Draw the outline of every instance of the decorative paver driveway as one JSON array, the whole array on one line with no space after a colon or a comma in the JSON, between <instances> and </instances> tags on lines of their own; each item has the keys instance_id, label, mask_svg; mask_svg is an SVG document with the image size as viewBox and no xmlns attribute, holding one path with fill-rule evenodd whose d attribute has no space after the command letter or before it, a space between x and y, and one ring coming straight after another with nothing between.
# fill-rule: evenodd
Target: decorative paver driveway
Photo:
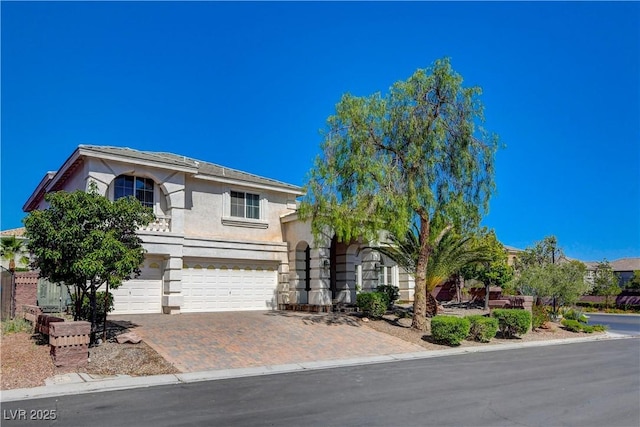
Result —
<instances>
[{"instance_id":1,"label":"decorative paver driveway","mask_svg":"<svg viewBox=\"0 0 640 427\"><path fill-rule=\"evenodd\" d=\"M199 371L285 364L421 351L423 348L364 326L356 319L342 315L268 311L198 313L171 315L154 314L109 316L109 319L129 323L130 330L143 338L145 342L182 372L195 372Z\"/></svg>"}]
</instances>

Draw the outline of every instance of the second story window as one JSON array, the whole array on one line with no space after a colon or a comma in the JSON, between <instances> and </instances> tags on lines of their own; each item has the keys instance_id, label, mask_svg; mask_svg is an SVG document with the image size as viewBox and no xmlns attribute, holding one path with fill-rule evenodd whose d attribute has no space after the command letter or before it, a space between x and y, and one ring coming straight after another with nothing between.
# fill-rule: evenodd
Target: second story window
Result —
<instances>
[{"instance_id":1,"label":"second story window","mask_svg":"<svg viewBox=\"0 0 640 427\"><path fill-rule=\"evenodd\" d=\"M130 196L134 196L145 206L153 208L154 204L154 181L149 178L143 178L125 175L121 175L115 179L114 188L114 199Z\"/></svg>"},{"instance_id":2,"label":"second story window","mask_svg":"<svg viewBox=\"0 0 640 427\"><path fill-rule=\"evenodd\" d=\"M230 213L232 217L248 218L253 219L260 219L260 204L259 195L241 192L231 191L231 211Z\"/></svg>"}]
</instances>

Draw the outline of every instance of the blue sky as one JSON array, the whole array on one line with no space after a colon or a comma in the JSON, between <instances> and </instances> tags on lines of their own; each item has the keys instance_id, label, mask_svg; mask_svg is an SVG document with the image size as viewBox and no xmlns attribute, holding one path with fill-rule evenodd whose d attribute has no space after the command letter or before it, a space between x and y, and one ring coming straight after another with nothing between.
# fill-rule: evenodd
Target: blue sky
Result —
<instances>
[{"instance_id":1,"label":"blue sky","mask_svg":"<svg viewBox=\"0 0 640 427\"><path fill-rule=\"evenodd\" d=\"M499 134L506 147L497 154L496 191L483 224L495 229L503 244L524 248L553 233L569 256L584 260L614 259L640 255L640 3L472 2L349 3L149 2L1 2L1 229L21 227L22 206L47 170L56 170L79 144L126 146L141 150L169 151L302 186L321 142L320 132L343 92L361 96L387 91L394 81L408 78L416 69L428 67L436 59L448 55L467 85L482 86L487 128Z\"/></svg>"}]
</instances>

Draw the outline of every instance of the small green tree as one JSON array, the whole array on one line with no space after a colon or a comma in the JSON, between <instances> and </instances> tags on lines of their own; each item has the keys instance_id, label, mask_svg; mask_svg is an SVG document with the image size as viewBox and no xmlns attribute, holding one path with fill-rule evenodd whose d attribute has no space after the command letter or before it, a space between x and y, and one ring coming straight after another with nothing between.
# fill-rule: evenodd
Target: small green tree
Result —
<instances>
[{"instance_id":1,"label":"small green tree","mask_svg":"<svg viewBox=\"0 0 640 427\"><path fill-rule=\"evenodd\" d=\"M526 249L521 253L518 256L516 260L516 269L520 270L534 266L542 266L550 264L554 264L564 258L565 258L562 248L558 247L557 238L552 235L546 237L541 241L537 242L531 247Z\"/></svg>"},{"instance_id":2,"label":"small green tree","mask_svg":"<svg viewBox=\"0 0 640 427\"><path fill-rule=\"evenodd\" d=\"M582 262L575 260L568 261L564 256L562 249L557 246L556 237L550 236L539 242L533 247L525 250L516 263L516 276L514 285L522 294L535 296L541 299L550 298L552 302L552 314L557 317L560 307L576 303L581 296L589 293L591 286L584 278L586 267Z\"/></svg>"},{"instance_id":3,"label":"small green tree","mask_svg":"<svg viewBox=\"0 0 640 427\"><path fill-rule=\"evenodd\" d=\"M608 261L604 260L596 266L594 278L593 294L605 297L605 305L608 309L610 306L610 299L620 294L622 290L619 285L619 277L614 272Z\"/></svg>"},{"instance_id":4,"label":"small green tree","mask_svg":"<svg viewBox=\"0 0 640 427\"><path fill-rule=\"evenodd\" d=\"M92 338L93 344L97 327L96 291L105 283L116 289L122 282L139 274L139 267L145 258L141 240L136 233L139 227L147 225L155 218L150 209L145 207L134 197L122 198L112 202L97 193L97 186L91 182L89 191L62 192L48 193L44 198L49 205L48 209L32 211L25 219L26 235L29 239L28 246L34 257L33 266L39 270L41 276L55 283L64 284L74 289L75 295L73 299L75 303L74 318L78 321L78 316L82 311L82 304L86 294L89 298L91 310Z\"/></svg>"},{"instance_id":5,"label":"small green tree","mask_svg":"<svg viewBox=\"0 0 640 427\"><path fill-rule=\"evenodd\" d=\"M627 282L626 287L627 289L632 290L640 290L640 270L636 270L633 272L633 276L630 281Z\"/></svg>"},{"instance_id":6,"label":"small green tree","mask_svg":"<svg viewBox=\"0 0 640 427\"><path fill-rule=\"evenodd\" d=\"M486 258L477 262L469 264L461 271L465 279L475 279L483 283L485 287L485 309L489 310L489 302L490 288L493 286L502 286L511 280L513 276L513 269L508 263L508 255L506 250L503 245L499 242L493 230L489 231L484 230L475 241L474 246L482 249L485 254Z\"/></svg>"},{"instance_id":7,"label":"small green tree","mask_svg":"<svg viewBox=\"0 0 640 427\"><path fill-rule=\"evenodd\" d=\"M427 306L426 275L430 257L447 230L454 228L461 230L476 226L484 214L493 188L494 155L497 148L497 136L487 134L477 126L483 122L483 106L479 99L480 87L463 87L461 76L452 70L449 59L437 60L430 69L419 69L405 81L396 82L385 97L378 93L367 97L357 97L346 93L336 106L336 114L328 118L321 155L316 160L306 186L307 191L299 212L301 219L310 218L315 238L334 233L341 242L362 237L370 241L377 239L380 230L386 230L397 236L404 236L414 222L419 228L419 254L416 266L413 328L425 331Z\"/></svg>"},{"instance_id":8,"label":"small green tree","mask_svg":"<svg viewBox=\"0 0 640 427\"><path fill-rule=\"evenodd\" d=\"M27 267L29 259L25 254L25 247L24 242L16 238L16 236L12 236L8 237L3 237L0 241L0 256L4 259L9 261L9 270L14 271L16 268Z\"/></svg>"}]
</instances>

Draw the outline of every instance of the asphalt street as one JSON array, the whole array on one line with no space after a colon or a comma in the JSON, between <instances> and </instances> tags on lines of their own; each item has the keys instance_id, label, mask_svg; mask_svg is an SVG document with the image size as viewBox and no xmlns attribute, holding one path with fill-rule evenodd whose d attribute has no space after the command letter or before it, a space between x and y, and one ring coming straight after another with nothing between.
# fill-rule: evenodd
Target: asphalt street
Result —
<instances>
[{"instance_id":1,"label":"asphalt street","mask_svg":"<svg viewBox=\"0 0 640 427\"><path fill-rule=\"evenodd\" d=\"M603 324L608 326L608 331L621 334L640 336L640 315L601 314L586 313L589 317L588 324Z\"/></svg>"},{"instance_id":2,"label":"asphalt street","mask_svg":"<svg viewBox=\"0 0 640 427\"><path fill-rule=\"evenodd\" d=\"M214 426L579 426L640 426L640 338L631 338L483 353L475 353L437 358L264 376L222 380L8 402L2 404L2 426L52 425L71 426L168 426L191 425Z\"/></svg>"}]
</instances>

